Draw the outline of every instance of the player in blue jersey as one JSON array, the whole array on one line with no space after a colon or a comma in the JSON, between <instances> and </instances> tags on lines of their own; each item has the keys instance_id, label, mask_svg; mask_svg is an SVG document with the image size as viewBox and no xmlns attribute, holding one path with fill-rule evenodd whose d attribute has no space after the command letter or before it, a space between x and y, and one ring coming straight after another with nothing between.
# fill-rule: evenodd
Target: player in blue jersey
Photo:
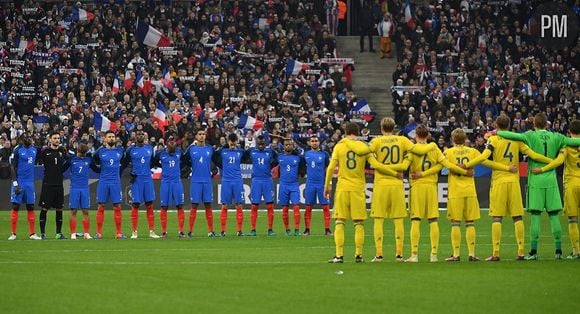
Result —
<instances>
[{"instance_id":1,"label":"player in blue jersey","mask_svg":"<svg viewBox=\"0 0 580 314\"><path fill-rule=\"evenodd\" d=\"M188 236L191 237L193 233L193 229L195 222L199 203L204 202L206 219L208 228L208 237L215 237L215 233L213 227L213 214L211 206L213 199L212 170L211 164L214 151L212 146L206 144L206 130L200 129L195 132L195 138L197 143L190 146L185 156L187 164L191 166L192 171L190 181L190 195L191 205L189 221L189 229Z\"/></svg>"},{"instance_id":2,"label":"player in blue jersey","mask_svg":"<svg viewBox=\"0 0 580 314\"><path fill-rule=\"evenodd\" d=\"M310 229L313 205L318 204L322 205L325 231L325 235L329 236L333 236L330 226L330 214L329 201L324 195L324 184L326 169L330 161L330 157L328 153L320 150L320 139L316 136L312 136L309 141L309 143L311 150L305 152L304 157L306 168L305 205L305 212L304 216L305 224L305 228L304 235L310 235Z\"/></svg>"},{"instance_id":3,"label":"player in blue jersey","mask_svg":"<svg viewBox=\"0 0 580 314\"><path fill-rule=\"evenodd\" d=\"M100 169L93 164L92 158L87 156L88 148L86 144L82 143L78 145L76 156L73 156L66 164L64 170L71 168L70 178L69 206L71 210L69 223L71 232L71 239L76 241L77 237L76 232L77 220L76 215L78 209L81 209L83 214L83 235L84 239L92 239L92 238L89 232L90 227L89 212L90 203L89 182L89 168L96 172L100 172Z\"/></svg>"},{"instance_id":4,"label":"player in blue jersey","mask_svg":"<svg viewBox=\"0 0 580 314\"><path fill-rule=\"evenodd\" d=\"M151 162L154 156L153 148L150 144L145 144L145 133L141 130L136 131L136 143L126 150L125 159L132 164L131 177L131 189L132 207L131 212L132 232L131 239L138 239L138 234L137 229L138 225L139 211L140 204L145 203L146 209L146 214L149 230L149 237L155 239L160 238L154 231L154 225L155 219L154 215L153 202L155 199L155 190L151 173Z\"/></svg>"},{"instance_id":5,"label":"player in blue jersey","mask_svg":"<svg viewBox=\"0 0 580 314\"><path fill-rule=\"evenodd\" d=\"M46 229L47 213L50 208L54 208L56 212L55 214L56 232L56 239L66 239L62 232L63 215L62 210L64 206L64 188L63 184L64 180L63 174L68 156L67 150L60 144L60 131L53 131L49 137L49 145L41 150L37 158L38 163L43 165L44 171L39 205L41 209L39 216L39 221L41 238L46 239Z\"/></svg>"},{"instance_id":6,"label":"player in blue jersey","mask_svg":"<svg viewBox=\"0 0 580 314\"><path fill-rule=\"evenodd\" d=\"M279 167L280 175L278 197L278 204L282 206L282 216L286 235L290 236L291 232L289 225L289 205L292 204L294 217L294 236L300 236L300 194L298 178L300 173L304 174L304 162L302 158L295 153L294 141L290 139L284 139L284 153L277 156Z\"/></svg>"},{"instance_id":7,"label":"player in blue jersey","mask_svg":"<svg viewBox=\"0 0 580 314\"><path fill-rule=\"evenodd\" d=\"M121 166L123 162L124 150L116 146L117 142L116 136L113 131L106 131L104 146L98 149L93 156L93 162L100 167L101 171L97 188L97 202L98 204L96 218L97 226L96 239L102 238L102 229L104 221L105 205L109 201L113 204L115 225L116 229L116 239L124 239L125 237L121 231L122 221L121 203L122 199L121 182L120 178L121 170Z\"/></svg>"},{"instance_id":8,"label":"player in blue jersey","mask_svg":"<svg viewBox=\"0 0 580 314\"><path fill-rule=\"evenodd\" d=\"M14 150L10 158L12 169L12 175L13 183L11 189L11 201L12 205L11 216L11 234L8 240L16 240L16 228L18 221L19 208L21 204L25 204L27 211L27 217L29 225L29 238L33 240L39 240L42 238L35 234L35 219L34 208L35 198L34 175L34 167L38 150L32 144L32 139L27 133L23 133L19 139L19 144Z\"/></svg>"},{"instance_id":9,"label":"player in blue jersey","mask_svg":"<svg viewBox=\"0 0 580 314\"><path fill-rule=\"evenodd\" d=\"M244 195L244 189L241 171L241 161L245 154L243 150L238 147L238 136L234 133L228 134L227 142L228 146L220 149L214 156L214 162L221 170L222 183L221 188L221 201L222 205L220 217L221 227L221 236L226 236L226 231L228 208L228 204L235 204L236 212L237 231L236 236L243 236L242 227L244 213L243 215L242 204L245 200Z\"/></svg>"},{"instance_id":10,"label":"player in blue jersey","mask_svg":"<svg viewBox=\"0 0 580 314\"><path fill-rule=\"evenodd\" d=\"M266 148L266 142L263 135L259 135L256 140L256 148L250 149L248 153L253 165L252 172L251 195L251 212L250 217L252 229L249 234L251 236L256 236L256 226L258 214L258 206L263 199L266 204L268 219L268 236L274 236L275 232L273 231L274 209L273 203L274 201L274 187L272 179L271 169L277 165L277 153L270 148Z\"/></svg>"},{"instance_id":11,"label":"player in blue jersey","mask_svg":"<svg viewBox=\"0 0 580 314\"><path fill-rule=\"evenodd\" d=\"M154 161L154 165L161 166L162 170L161 178L160 195L161 208L160 215L163 239L167 237L167 211L169 206L176 206L177 210L178 224L178 235L181 239L186 237L183 231L184 225L184 191L181 179L181 168L183 164L183 158L181 149L177 148L176 142L172 140L167 142L166 150L162 150L156 153Z\"/></svg>"}]
</instances>

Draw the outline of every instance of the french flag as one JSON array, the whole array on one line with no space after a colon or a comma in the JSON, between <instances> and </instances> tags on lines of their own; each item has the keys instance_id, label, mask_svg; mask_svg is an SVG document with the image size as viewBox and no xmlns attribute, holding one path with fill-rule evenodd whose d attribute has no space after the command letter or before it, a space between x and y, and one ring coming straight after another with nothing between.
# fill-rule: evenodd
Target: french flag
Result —
<instances>
[{"instance_id":1,"label":"french flag","mask_svg":"<svg viewBox=\"0 0 580 314\"><path fill-rule=\"evenodd\" d=\"M141 71L138 71L136 75L135 83L137 86L139 91L143 91L144 87L144 79Z\"/></svg>"},{"instance_id":2,"label":"french flag","mask_svg":"<svg viewBox=\"0 0 580 314\"><path fill-rule=\"evenodd\" d=\"M362 114L365 121L370 122L374 120L374 115L375 117L376 113L372 111L366 99L360 99L355 105L352 109L351 112L352 112L356 114Z\"/></svg>"},{"instance_id":3,"label":"french flag","mask_svg":"<svg viewBox=\"0 0 580 314\"><path fill-rule=\"evenodd\" d=\"M131 79L131 73L129 69L126 69L126 70L124 78L124 88L126 92L132 88L134 84L134 80Z\"/></svg>"},{"instance_id":4,"label":"french flag","mask_svg":"<svg viewBox=\"0 0 580 314\"><path fill-rule=\"evenodd\" d=\"M37 130L41 130L44 124L47 123L49 119L48 116L43 116L45 115L39 116L40 115L36 115L32 117L33 123L34 125Z\"/></svg>"},{"instance_id":5,"label":"french flag","mask_svg":"<svg viewBox=\"0 0 580 314\"><path fill-rule=\"evenodd\" d=\"M72 13L73 11L73 19L76 20L84 21L86 20L90 20L94 19L94 17L93 13L90 12L83 9L77 8L73 8Z\"/></svg>"},{"instance_id":6,"label":"french flag","mask_svg":"<svg viewBox=\"0 0 580 314\"><path fill-rule=\"evenodd\" d=\"M16 46L22 50L18 52L18 55L22 56L25 52L33 50L35 47L35 45L33 41L23 40L17 40L16 42Z\"/></svg>"},{"instance_id":7,"label":"french flag","mask_svg":"<svg viewBox=\"0 0 580 314\"><path fill-rule=\"evenodd\" d=\"M120 85L119 84L119 80L118 76L115 76L115 78L113 84L112 91L113 95L117 95L119 93L119 89Z\"/></svg>"},{"instance_id":8,"label":"french flag","mask_svg":"<svg viewBox=\"0 0 580 314\"><path fill-rule=\"evenodd\" d=\"M153 120L157 121L160 129L164 132L165 127L167 124L167 120L166 109L161 101L157 101L157 104L156 109L153 116Z\"/></svg>"},{"instance_id":9,"label":"french flag","mask_svg":"<svg viewBox=\"0 0 580 314\"><path fill-rule=\"evenodd\" d=\"M306 70L310 68L307 64L291 59L289 59L286 68L286 74L289 75L298 75L302 70Z\"/></svg>"},{"instance_id":10,"label":"french flag","mask_svg":"<svg viewBox=\"0 0 580 314\"><path fill-rule=\"evenodd\" d=\"M118 126L116 123L112 122L106 117L95 111L94 116L94 126L97 131L99 131L103 132L111 130L111 131L115 132L118 130Z\"/></svg>"},{"instance_id":11,"label":"french flag","mask_svg":"<svg viewBox=\"0 0 580 314\"><path fill-rule=\"evenodd\" d=\"M157 47L168 47L171 43L169 37L165 36L158 30L143 22L138 19L136 27L136 32L135 34L138 42L148 46L156 48Z\"/></svg>"},{"instance_id":12,"label":"french flag","mask_svg":"<svg viewBox=\"0 0 580 314\"><path fill-rule=\"evenodd\" d=\"M413 28L414 24L413 13L412 13L410 0L406 0L406 2L404 10L405 21L407 25L409 28Z\"/></svg>"},{"instance_id":13,"label":"french flag","mask_svg":"<svg viewBox=\"0 0 580 314\"><path fill-rule=\"evenodd\" d=\"M167 90L166 92L167 92L172 89L173 89L174 85L174 83L168 70L167 65L163 70L163 77L162 81L163 85Z\"/></svg>"},{"instance_id":14,"label":"french flag","mask_svg":"<svg viewBox=\"0 0 580 314\"><path fill-rule=\"evenodd\" d=\"M225 112L225 110L223 108L216 111L210 112L210 115L209 115L211 119L220 119L223 115Z\"/></svg>"},{"instance_id":15,"label":"french flag","mask_svg":"<svg viewBox=\"0 0 580 314\"><path fill-rule=\"evenodd\" d=\"M263 128L263 122L245 114L242 114L242 115L239 121L238 126L239 129L251 129L258 130L262 128Z\"/></svg>"}]
</instances>

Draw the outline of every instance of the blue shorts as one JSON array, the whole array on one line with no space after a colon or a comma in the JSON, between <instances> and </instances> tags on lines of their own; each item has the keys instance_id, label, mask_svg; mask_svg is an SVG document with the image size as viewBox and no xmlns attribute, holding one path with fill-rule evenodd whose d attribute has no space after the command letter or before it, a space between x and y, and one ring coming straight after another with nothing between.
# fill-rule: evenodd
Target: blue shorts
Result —
<instances>
[{"instance_id":1,"label":"blue shorts","mask_svg":"<svg viewBox=\"0 0 580 314\"><path fill-rule=\"evenodd\" d=\"M203 183L197 182L191 182L190 187L190 199L192 204L211 203L213 199L213 184L210 182Z\"/></svg>"},{"instance_id":2,"label":"blue shorts","mask_svg":"<svg viewBox=\"0 0 580 314\"><path fill-rule=\"evenodd\" d=\"M89 189L87 188L71 188L70 190L69 201L69 208L72 209L88 209L90 206L90 198Z\"/></svg>"},{"instance_id":3,"label":"blue shorts","mask_svg":"<svg viewBox=\"0 0 580 314\"><path fill-rule=\"evenodd\" d=\"M272 180L252 180L250 197L253 204L259 204L263 198L265 203L274 203L274 188Z\"/></svg>"},{"instance_id":4,"label":"blue shorts","mask_svg":"<svg viewBox=\"0 0 580 314\"><path fill-rule=\"evenodd\" d=\"M151 202L155 200L155 190L152 178L145 179L143 178L137 178L131 187L131 203L140 203Z\"/></svg>"},{"instance_id":5,"label":"blue shorts","mask_svg":"<svg viewBox=\"0 0 580 314\"><path fill-rule=\"evenodd\" d=\"M221 203L225 205L230 204L241 204L245 202L244 192L243 181L239 180L240 181L222 181L221 190Z\"/></svg>"},{"instance_id":6,"label":"blue shorts","mask_svg":"<svg viewBox=\"0 0 580 314\"><path fill-rule=\"evenodd\" d=\"M180 206L184 204L184 197L183 184L180 182L163 182L162 180L160 188L160 199L161 207Z\"/></svg>"},{"instance_id":7,"label":"blue shorts","mask_svg":"<svg viewBox=\"0 0 580 314\"><path fill-rule=\"evenodd\" d=\"M99 181L97 188L97 203L105 203L110 202L114 204L121 203L122 199L122 195L121 186L120 182L114 183L110 183Z\"/></svg>"},{"instance_id":8,"label":"blue shorts","mask_svg":"<svg viewBox=\"0 0 580 314\"><path fill-rule=\"evenodd\" d=\"M300 193L298 184L280 184L278 194L278 204L281 205L286 206L290 204L295 205L300 203Z\"/></svg>"},{"instance_id":9,"label":"blue shorts","mask_svg":"<svg viewBox=\"0 0 580 314\"><path fill-rule=\"evenodd\" d=\"M23 183L19 185L20 189L20 193L16 194L14 190L14 186L11 187L11 203L22 204L27 204L27 205L31 204L35 204L35 187L33 182L28 182L30 183Z\"/></svg>"},{"instance_id":10,"label":"blue shorts","mask_svg":"<svg viewBox=\"0 0 580 314\"><path fill-rule=\"evenodd\" d=\"M328 199L324 197L324 184L308 183L307 181L305 189L305 204L308 205L313 205L317 204L324 205L328 205L329 203ZM317 201L318 198L318 203Z\"/></svg>"}]
</instances>

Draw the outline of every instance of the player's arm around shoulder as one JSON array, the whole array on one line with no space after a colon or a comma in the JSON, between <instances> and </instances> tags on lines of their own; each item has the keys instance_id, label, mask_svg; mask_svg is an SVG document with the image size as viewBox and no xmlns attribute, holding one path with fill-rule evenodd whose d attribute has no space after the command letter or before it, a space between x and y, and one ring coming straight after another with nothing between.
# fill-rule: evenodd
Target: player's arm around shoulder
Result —
<instances>
[{"instance_id":1,"label":"player's arm around shoulder","mask_svg":"<svg viewBox=\"0 0 580 314\"><path fill-rule=\"evenodd\" d=\"M527 136L534 131L529 131L525 133L519 133L508 131L498 131L497 134L498 135L502 137L510 140L514 140L524 142L528 141L527 140Z\"/></svg>"},{"instance_id":2,"label":"player's arm around shoulder","mask_svg":"<svg viewBox=\"0 0 580 314\"><path fill-rule=\"evenodd\" d=\"M348 149L352 151L356 154L360 156L364 156L369 154L372 152L370 147L365 143L361 141L357 140L352 140L347 138L343 138L339 143L340 144L341 143L345 145Z\"/></svg>"},{"instance_id":3,"label":"player's arm around shoulder","mask_svg":"<svg viewBox=\"0 0 580 314\"><path fill-rule=\"evenodd\" d=\"M524 143L519 142L519 151L535 161L544 163L548 164L552 162L553 160L541 154L537 153L530 148L529 146Z\"/></svg>"},{"instance_id":4,"label":"player's arm around shoulder","mask_svg":"<svg viewBox=\"0 0 580 314\"><path fill-rule=\"evenodd\" d=\"M539 168L535 168L531 170L534 174L538 174L546 172L554 169L561 165L565 162L567 155L567 149L565 148L561 148L559 154L556 159L553 160L543 167Z\"/></svg>"}]
</instances>

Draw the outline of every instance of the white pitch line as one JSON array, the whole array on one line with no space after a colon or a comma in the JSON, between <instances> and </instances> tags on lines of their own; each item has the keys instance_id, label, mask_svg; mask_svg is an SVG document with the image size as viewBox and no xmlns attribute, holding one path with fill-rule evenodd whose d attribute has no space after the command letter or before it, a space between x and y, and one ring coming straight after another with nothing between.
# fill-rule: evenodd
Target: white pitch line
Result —
<instances>
[{"instance_id":1,"label":"white pitch line","mask_svg":"<svg viewBox=\"0 0 580 314\"><path fill-rule=\"evenodd\" d=\"M197 261L169 262L166 261L162 264L189 265L277 265L300 264L324 264L328 262L324 261ZM51 264L74 265L148 265L159 265L159 262L153 262L127 261L129 262L121 261L117 262L113 261L20 261L16 260L14 261L0 261L0 264Z\"/></svg>"},{"instance_id":2,"label":"white pitch line","mask_svg":"<svg viewBox=\"0 0 580 314\"><path fill-rule=\"evenodd\" d=\"M185 251L189 252L192 251L221 251L229 249L228 247L224 247L220 248L175 248L151 249L147 248L141 249L82 249L75 250L73 249L53 250L0 250L0 253L12 254L19 253L80 253L103 252L159 252L176 251L174 252ZM287 250L289 247L247 247L249 248L244 248L244 250ZM295 247L291 249L310 249L314 250L321 249L332 249L334 246L315 246L311 247Z\"/></svg>"}]
</instances>

